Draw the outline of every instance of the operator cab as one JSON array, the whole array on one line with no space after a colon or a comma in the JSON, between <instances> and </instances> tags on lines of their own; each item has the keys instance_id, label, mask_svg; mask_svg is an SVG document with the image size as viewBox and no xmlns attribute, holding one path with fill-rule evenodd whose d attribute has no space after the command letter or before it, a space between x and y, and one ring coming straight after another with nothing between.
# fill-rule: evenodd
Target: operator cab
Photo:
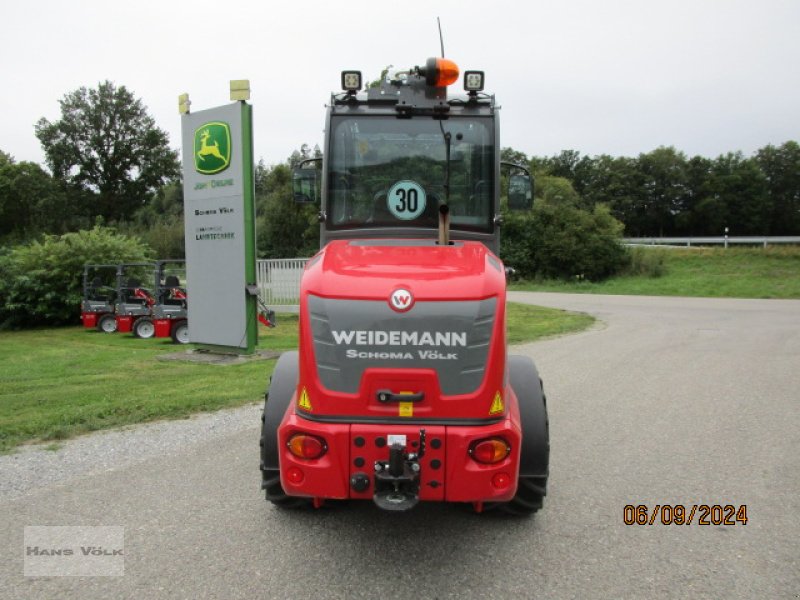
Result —
<instances>
[{"instance_id":1,"label":"operator cab","mask_svg":"<svg viewBox=\"0 0 800 600\"><path fill-rule=\"evenodd\" d=\"M336 239L393 238L428 238L433 243L449 243L451 230L454 239L481 241L497 254L499 247L500 204L499 109L493 97L483 93L483 72L467 71L464 77L465 94L448 95L448 87L459 78L458 66L446 59L429 59L425 66L402 71L389 70L381 80L363 92L360 71L345 71L342 75L343 93L333 94L327 111L324 159L307 159L293 173L293 186L296 202L318 202L321 195L321 247ZM532 184L527 167L502 163L518 173L509 182L509 208L520 209L530 208Z\"/></svg>"}]
</instances>

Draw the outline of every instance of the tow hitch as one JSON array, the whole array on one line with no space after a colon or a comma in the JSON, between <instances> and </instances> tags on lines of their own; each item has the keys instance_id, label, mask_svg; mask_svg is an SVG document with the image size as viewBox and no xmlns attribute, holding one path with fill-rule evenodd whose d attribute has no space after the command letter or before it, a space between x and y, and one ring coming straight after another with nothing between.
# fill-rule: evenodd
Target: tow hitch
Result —
<instances>
[{"instance_id":1,"label":"tow hitch","mask_svg":"<svg viewBox=\"0 0 800 600\"><path fill-rule=\"evenodd\" d=\"M404 440L390 440L389 461L376 461L374 466L375 472L375 483L373 500L379 508L391 511L405 511L414 507L419 502L420 468L419 460L425 455L425 429L421 429L419 436L419 446L417 451L406 453Z\"/></svg>"}]
</instances>

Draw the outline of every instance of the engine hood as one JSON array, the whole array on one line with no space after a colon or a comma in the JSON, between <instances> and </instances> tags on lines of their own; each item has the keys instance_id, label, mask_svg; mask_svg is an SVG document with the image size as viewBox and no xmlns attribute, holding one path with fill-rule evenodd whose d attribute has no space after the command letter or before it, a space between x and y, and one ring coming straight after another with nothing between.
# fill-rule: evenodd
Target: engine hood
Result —
<instances>
[{"instance_id":1,"label":"engine hood","mask_svg":"<svg viewBox=\"0 0 800 600\"><path fill-rule=\"evenodd\" d=\"M377 239L372 240L337 240L330 243L308 263L303 280L303 295L312 294L325 297L361 299L386 299L398 288L406 289L412 294L415 301L464 300L480 299L497 296L504 300L505 278L502 262L480 242L456 242L449 246L438 246L434 240Z\"/></svg>"}]
</instances>

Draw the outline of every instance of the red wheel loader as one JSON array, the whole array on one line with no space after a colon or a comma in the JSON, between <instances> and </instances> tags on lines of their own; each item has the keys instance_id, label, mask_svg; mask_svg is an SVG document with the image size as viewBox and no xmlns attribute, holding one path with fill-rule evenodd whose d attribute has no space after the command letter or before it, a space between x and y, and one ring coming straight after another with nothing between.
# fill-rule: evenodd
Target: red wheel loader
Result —
<instances>
[{"instance_id":1,"label":"red wheel loader","mask_svg":"<svg viewBox=\"0 0 800 600\"><path fill-rule=\"evenodd\" d=\"M407 511L423 500L471 504L477 513L492 507L527 516L541 508L548 480L549 442L546 402L540 377L528 356L508 356L506 340L506 271L499 257L501 170L508 167L508 208L530 209L532 182L526 168L500 162L499 109L493 96L483 93L484 73L470 70L463 75L464 94L447 91L459 78L458 67L447 59L429 59L423 67L389 71L379 85L363 92L360 72L342 72L343 91L332 95L326 114L324 158L305 161L292 174L296 202L320 202L321 251L307 262L301 285L298 351L280 356L266 394L261 440L261 474L267 500L280 507L321 506L326 500L371 499L381 510Z\"/></svg>"}]
</instances>

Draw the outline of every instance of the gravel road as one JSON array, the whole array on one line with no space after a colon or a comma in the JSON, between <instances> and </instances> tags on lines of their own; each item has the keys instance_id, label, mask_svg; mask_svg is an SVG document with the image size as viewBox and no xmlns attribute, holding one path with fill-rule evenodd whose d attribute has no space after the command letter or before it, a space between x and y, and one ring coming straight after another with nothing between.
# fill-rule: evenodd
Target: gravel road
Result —
<instances>
[{"instance_id":1,"label":"gravel road","mask_svg":"<svg viewBox=\"0 0 800 600\"><path fill-rule=\"evenodd\" d=\"M355 503L319 511L281 511L265 504L258 485L258 406L93 435L69 441L56 452L33 448L0 459L0 598L290 598L304 596L327 598L640 598L797 598L800 591L800 301L699 299L512 293L513 300L594 313L604 324L592 331L515 348L535 358L548 393L552 444L550 488L543 511L527 521L472 513L450 505L423 505L404 515L383 514L370 504ZM113 525L125 527L125 575L120 577L23 577L25 525ZM623 508L627 505L747 504L747 525L625 525Z\"/></svg>"},{"instance_id":2,"label":"gravel road","mask_svg":"<svg viewBox=\"0 0 800 600\"><path fill-rule=\"evenodd\" d=\"M19 447L17 453L0 456L0 501L23 496L30 491L82 476L115 470L158 457L178 452L201 441L207 443L251 428L259 420L264 403L197 415L187 419L162 421L101 432L53 444L27 445Z\"/></svg>"}]
</instances>

